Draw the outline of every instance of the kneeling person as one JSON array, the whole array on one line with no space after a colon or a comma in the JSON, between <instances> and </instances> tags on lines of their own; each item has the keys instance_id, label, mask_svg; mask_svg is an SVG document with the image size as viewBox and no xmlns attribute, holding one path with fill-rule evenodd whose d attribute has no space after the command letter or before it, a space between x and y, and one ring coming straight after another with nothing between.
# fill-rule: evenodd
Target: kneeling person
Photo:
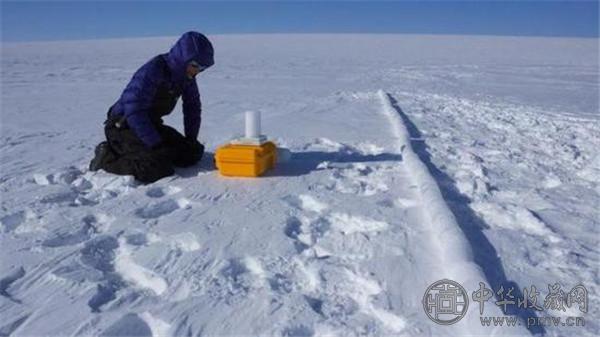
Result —
<instances>
[{"instance_id":1,"label":"kneeling person","mask_svg":"<svg viewBox=\"0 0 600 337\"><path fill-rule=\"evenodd\" d=\"M197 141L201 120L201 103L195 78L197 74L214 64L212 43L203 35L196 32L186 32L175 44L168 53L157 55L137 70L117 102L110 107L104 127L106 141L100 143L95 150L95 157L90 163L90 170L95 171L101 169L111 173L122 175L132 175L137 179L146 183L153 182L174 173L173 166L186 167L196 164L201 158L205 147ZM163 124L162 117L171 113L175 106L179 97L183 100L183 113L185 137L173 128Z\"/></svg>"}]
</instances>

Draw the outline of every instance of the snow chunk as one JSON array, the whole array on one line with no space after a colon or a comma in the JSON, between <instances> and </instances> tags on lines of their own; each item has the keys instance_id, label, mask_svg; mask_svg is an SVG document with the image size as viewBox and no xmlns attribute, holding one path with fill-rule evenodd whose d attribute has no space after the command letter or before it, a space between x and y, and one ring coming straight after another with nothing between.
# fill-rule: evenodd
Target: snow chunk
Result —
<instances>
[{"instance_id":1,"label":"snow chunk","mask_svg":"<svg viewBox=\"0 0 600 337\"><path fill-rule=\"evenodd\" d=\"M169 331L172 326L168 323L155 317L149 312L145 311L139 315L147 324L152 332L152 336L170 336Z\"/></svg>"},{"instance_id":2,"label":"snow chunk","mask_svg":"<svg viewBox=\"0 0 600 337\"><path fill-rule=\"evenodd\" d=\"M325 204L317 200L313 197L309 195L300 195L299 198L301 202L301 206L304 210L311 211L316 213L320 213L324 211L329 207Z\"/></svg>"},{"instance_id":3,"label":"snow chunk","mask_svg":"<svg viewBox=\"0 0 600 337\"><path fill-rule=\"evenodd\" d=\"M201 247L196 238L194 234L190 232L184 232L186 233L181 233L173 235L170 240L171 240L171 245L176 248L186 252L195 251Z\"/></svg>"},{"instance_id":4,"label":"snow chunk","mask_svg":"<svg viewBox=\"0 0 600 337\"><path fill-rule=\"evenodd\" d=\"M385 149L382 147L377 145L369 142L360 142L356 147L357 150L361 153L365 155L379 155L383 153L384 153Z\"/></svg>"},{"instance_id":5,"label":"snow chunk","mask_svg":"<svg viewBox=\"0 0 600 337\"><path fill-rule=\"evenodd\" d=\"M243 260L244 265L249 272L255 276L260 279L265 279L266 277L266 273L261 263L257 258L250 256L246 256Z\"/></svg>"},{"instance_id":6,"label":"snow chunk","mask_svg":"<svg viewBox=\"0 0 600 337\"><path fill-rule=\"evenodd\" d=\"M35 183L42 186L46 186L52 184L52 175L43 174L37 173L36 173L32 175Z\"/></svg>"},{"instance_id":7,"label":"snow chunk","mask_svg":"<svg viewBox=\"0 0 600 337\"><path fill-rule=\"evenodd\" d=\"M384 290L376 280L358 274L349 270L346 270L346 281L340 285L341 291L345 293L352 298L356 302L363 312L376 318L387 328L395 332L400 332L405 328L406 324L405 319L387 310L376 307L372 300L374 296L380 293Z\"/></svg>"},{"instance_id":8,"label":"snow chunk","mask_svg":"<svg viewBox=\"0 0 600 337\"><path fill-rule=\"evenodd\" d=\"M127 245L125 238L119 238L119 247L115 259L115 270L121 274L124 280L128 281L141 288L150 289L157 295L161 295L167 288L167 282L160 276L154 272L136 263L131 256L131 252Z\"/></svg>"},{"instance_id":9,"label":"snow chunk","mask_svg":"<svg viewBox=\"0 0 600 337\"><path fill-rule=\"evenodd\" d=\"M353 216L348 214L335 212L331 214L329 219L333 228L345 234L351 234L359 232L377 232L382 231L388 229L389 225L388 223L382 221L378 221L357 216Z\"/></svg>"}]
</instances>

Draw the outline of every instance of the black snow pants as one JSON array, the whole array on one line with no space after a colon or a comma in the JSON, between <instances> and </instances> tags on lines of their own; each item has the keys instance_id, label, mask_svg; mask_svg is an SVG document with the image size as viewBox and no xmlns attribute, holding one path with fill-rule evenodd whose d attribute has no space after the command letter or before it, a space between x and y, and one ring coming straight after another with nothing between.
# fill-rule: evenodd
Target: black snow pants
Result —
<instances>
[{"instance_id":1,"label":"black snow pants","mask_svg":"<svg viewBox=\"0 0 600 337\"><path fill-rule=\"evenodd\" d=\"M102 166L105 171L120 175L132 175L138 180L145 183L150 183L174 174L174 167L188 167L194 165L202 158L204 146L195 140L189 140L172 127L163 124L161 120L153 124L160 135L162 140L161 146L149 149L126 124L123 118L113 117L109 113L105 125L105 134L110 150L108 156Z\"/></svg>"}]
</instances>

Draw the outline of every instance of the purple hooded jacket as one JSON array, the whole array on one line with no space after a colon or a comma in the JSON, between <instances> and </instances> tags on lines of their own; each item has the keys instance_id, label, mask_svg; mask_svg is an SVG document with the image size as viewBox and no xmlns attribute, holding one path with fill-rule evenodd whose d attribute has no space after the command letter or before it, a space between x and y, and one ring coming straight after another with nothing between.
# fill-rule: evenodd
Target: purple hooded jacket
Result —
<instances>
[{"instance_id":1,"label":"purple hooded jacket","mask_svg":"<svg viewBox=\"0 0 600 337\"><path fill-rule=\"evenodd\" d=\"M110 112L111 116L125 116L128 125L147 147L157 146L162 140L154 125L161 122L161 117L170 113L174 109L177 99L181 96L183 100L184 130L186 138L197 139L201 120L201 103L197 85L195 79L189 79L186 75L186 68L188 63L193 60L206 67L210 67L214 64L212 43L201 33L190 31L181 36L168 53L157 55L137 70L119 99L111 108Z\"/></svg>"}]
</instances>

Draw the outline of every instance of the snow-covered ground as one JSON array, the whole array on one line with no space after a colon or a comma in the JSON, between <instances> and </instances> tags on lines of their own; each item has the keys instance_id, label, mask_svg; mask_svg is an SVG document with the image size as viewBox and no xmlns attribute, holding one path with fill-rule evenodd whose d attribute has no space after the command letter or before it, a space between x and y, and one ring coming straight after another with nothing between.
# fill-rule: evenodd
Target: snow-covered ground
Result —
<instances>
[{"instance_id":1,"label":"snow-covered ground","mask_svg":"<svg viewBox=\"0 0 600 337\"><path fill-rule=\"evenodd\" d=\"M600 160L598 39L365 35L243 35L213 37L217 65L198 77L204 108L200 137L208 150L201 164L147 186L130 179L86 170L95 145L103 138L101 125L107 111L138 66L156 54L167 51L177 37L138 39L2 44L2 87L0 160L0 336L70 335L173 336L268 335L296 336L529 334L598 336L599 332L599 248ZM588 289L589 311L582 314L575 304L565 311L512 309L506 315L525 320L513 328L482 327L478 303L471 300L466 317L454 325L437 325L426 316L421 302L427 286L446 277L462 284L470 297L482 281L496 292L502 285L506 291L485 303L484 316L504 316L495 302L512 287L516 299L533 286L539 290L538 305L543 306L549 284L559 283L566 294L579 283ZM243 111L261 110L264 130L279 146L290 149L292 156L260 179L221 178L213 166L213 150L243 130ZM527 317L584 317L586 326L526 326ZM180 106L165 121L182 131Z\"/></svg>"}]
</instances>

